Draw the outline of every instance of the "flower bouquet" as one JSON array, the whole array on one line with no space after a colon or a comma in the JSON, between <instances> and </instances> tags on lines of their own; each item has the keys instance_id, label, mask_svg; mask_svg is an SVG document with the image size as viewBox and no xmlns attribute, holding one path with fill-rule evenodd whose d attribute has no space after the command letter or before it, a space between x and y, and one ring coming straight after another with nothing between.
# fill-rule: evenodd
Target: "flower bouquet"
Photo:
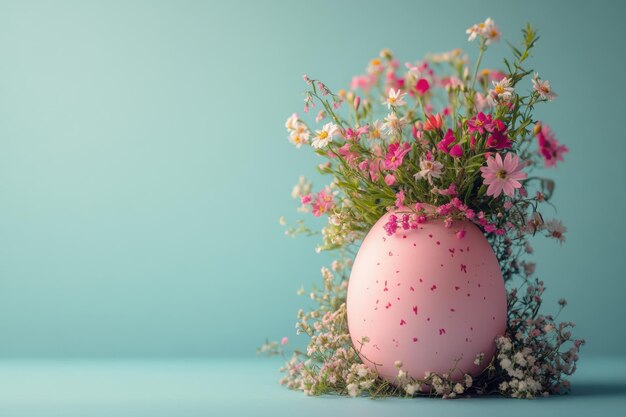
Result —
<instances>
[{"instance_id":1,"label":"flower bouquet","mask_svg":"<svg viewBox=\"0 0 626 417\"><path fill-rule=\"evenodd\" d=\"M349 89L334 92L324 83L306 76L305 114L316 110L312 121L293 114L286 123L290 141L298 148L310 146L324 161L317 169L331 178L328 185L314 192L310 181L302 177L291 193L300 203L298 211L329 219L320 232L308 228L303 220L287 228L286 235L322 234L318 251L335 251L338 256L329 268L322 268L323 285L309 293L317 308L298 311L297 333L310 336L306 351L295 350L283 368L282 384L310 395L326 394L384 396L438 395L445 398L498 393L505 396L526 398L568 391L569 384L565 377L574 373L582 340L571 338L571 322L556 323L556 316L540 314L544 283L536 278L530 239L538 234L564 243L566 229L560 221L545 216L554 209L550 202L555 182L531 173L537 168L554 168L569 150L557 141L548 125L533 118L534 106L557 98L549 83L526 65L538 38L530 24L523 31L523 44L512 47L512 59L504 59L503 69L481 69L481 61L490 44L499 40L501 33L491 18L466 30L470 40L479 42L479 54L471 70L467 55L459 49L401 65L390 50L384 50L368 64L366 74L354 77ZM502 287L502 326L491 325L485 352L462 352L473 364L450 363L449 370L427 370L419 374L411 373L400 359L392 363L393 372L380 373L380 364L370 358L372 339L368 334L356 334L357 314L350 311L362 294L348 295L356 271L355 256L375 234L377 245L392 241L397 245L428 243L435 247L430 226L447 237L453 259L457 242L462 252L467 238L482 239L489 243L486 255L456 252L476 264L478 288L487 270L479 268L492 255L497 272L490 275L496 296ZM375 250L358 256L356 262L370 262L366 268L382 291L388 291L387 276L376 275ZM263 354L285 354L286 337L280 342L268 342L259 349ZM403 262L410 266L430 256L424 248ZM435 341L440 353L442 342L424 331L418 336ZM462 263L452 275L467 273L467 265ZM379 323L370 329L376 333L389 326ZM401 342L410 349L418 337ZM447 330L439 327L434 334L444 336ZM419 350L411 350L409 358L419 357ZM437 281L421 294L437 289ZM423 326L432 319L423 314ZM559 313L567 302L559 300ZM401 315L399 327L408 323ZM500 301L486 301L484 307ZM396 349L401 340L393 338ZM412 311L418 318L418 305ZM471 309L464 315L474 317ZM468 278L468 286L476 284Z\"/></svg>"}]
</instances>

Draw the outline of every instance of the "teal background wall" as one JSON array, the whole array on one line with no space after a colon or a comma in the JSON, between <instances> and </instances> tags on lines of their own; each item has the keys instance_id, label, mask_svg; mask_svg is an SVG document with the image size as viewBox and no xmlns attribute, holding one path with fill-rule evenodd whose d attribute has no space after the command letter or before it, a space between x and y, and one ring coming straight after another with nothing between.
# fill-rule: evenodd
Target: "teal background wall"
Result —
<instances>
[{"instance_id":1,"label":"teal background wall","mask_svg":"<svg viewBox=\"0 0 626 417\"><path fill-rule=\"evenodd\" d=\"M294 111L302 111L303 72L324 80L335 89L346 85L382 47L390 47L402 62L421 58L424 54L462 47L475 56L475 45L466 43L465 28L489 16L495 19L507 40L518 41L520 28L530 20L542 34L532 62L560 95L555 102L537 110L570 148L566 163L551 173L558 180L555 201L569 230L566 245L536 240L538 271L547 284L548 311L562 295L571 304L562 317L578 322L578 334L588 339L585 354L626 354L626 338L621 321L625 291L624 250L626 199L623 126L625 2L497 1L472 2L450 1L345 2L55 1L0 2L0 356L171 356L250 355L265 337L293 336L295 311L304 301L294 291L315 281L327 257L314 253L315 239L287 239L276 221L281 214L296 218L290 188L301 174L312 175L317 159L307 150L296 151L287 141L283 120ZM486 65L497 64L508 49L503 41L490 50Z\"/></svg>"}]
</instances>

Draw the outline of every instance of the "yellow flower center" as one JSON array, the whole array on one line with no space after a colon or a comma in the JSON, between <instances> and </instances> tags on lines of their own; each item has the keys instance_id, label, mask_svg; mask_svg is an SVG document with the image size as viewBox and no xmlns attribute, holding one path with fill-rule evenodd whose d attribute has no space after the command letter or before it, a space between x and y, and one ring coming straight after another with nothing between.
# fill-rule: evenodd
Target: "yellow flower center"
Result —
<instances>
[{"instance_id":1,"label":"yellow flower center","mask_svg":"<svg viewBox=\"0 0 626 417\"><path fill-rule=\"evenodd\" d=\"M496 173L496 177L499 179L506 179L507 177L507 171L505 170L500 170Z\"/></svg>"},{"instance_id":2,"label":"yellow flower center","mask_svg":"<svg viewBox=\"0 0 626 417\"><path fill-rule=\"evenodd\" d=\"M495 92L498 94L503 94L504 92L504 87L501 85L496 85L495 88Z\"/></svg>"},{"instance_id":3,"label":"yellow flower center","mask_svg":"<svg viewBox=\"0 0 626 417\"><path fill-rule=\"evenodd\" d=\"M394 97L390 97L389 96L388 101L393 104L394 103L396 102L396 98Z\"/></svg>"},{"instance_id":4,"label":"yellow flower center","mask_svg":"<svg viewBox=\"0 0 626 417\"><path fill-rule=\"evenodd\" d=\"M328 132L324 131L322 131L321 133L320 131L319 137L321 140L322 138L322 140L327 138L328 136Z\"/></svg>"}]
</instances>

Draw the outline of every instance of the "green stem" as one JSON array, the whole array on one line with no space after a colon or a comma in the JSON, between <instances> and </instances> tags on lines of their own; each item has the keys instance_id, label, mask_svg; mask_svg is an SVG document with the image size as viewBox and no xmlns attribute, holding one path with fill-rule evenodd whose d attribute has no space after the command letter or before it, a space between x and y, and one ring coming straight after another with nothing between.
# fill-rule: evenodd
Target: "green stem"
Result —
<instances>
[{"instance_id":1,"label":"green stem","mask_svg":"<svg viewBox=\"0 0 626 417\"><path fill-rule=\"evenodd\" d=\"M472 92L475 92L475 88L474 88L477 77L478 72L484 53L487 49L486 44L486 39L482 38L480 46L479 54L474 71L472 79L472 83L471 88Z\"/></svg>"}]
</instances>

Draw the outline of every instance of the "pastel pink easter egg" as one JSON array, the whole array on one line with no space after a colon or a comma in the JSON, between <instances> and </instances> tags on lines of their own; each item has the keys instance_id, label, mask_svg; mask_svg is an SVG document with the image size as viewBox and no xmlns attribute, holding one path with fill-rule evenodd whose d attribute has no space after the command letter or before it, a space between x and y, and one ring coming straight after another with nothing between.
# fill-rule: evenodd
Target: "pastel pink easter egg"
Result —
<instances>
[{"instance_id":1,"label":"pastel pink easter egg","mask_svg":"<svg viewBox=\"0 0 626 417\"><path fill-rule=\"evenodd\" d=\"M476 377L491 360L495 351L495 338L505 333L507 313L507 301L503 278L497 259L489 243L479 228L469 221L455 221L451 228L446 228L441 220L431 220L414 230L399 230L389 237L383 227L391 213L387 213L375 224L364 240L355 259L349 282L347 298L347 312L349 331L353 342L358 351L363 337L370 338L359 351L363 362L378 372L380 376L393 383L397 375L395 361L402 361L404 370L413 378L422 379L427 372L447 373L456 365L456 370L451 376L459 380L465 372ZM474 365L476 355L482 352L485 356L481 365Z\"/></svg>"}]
</instances>

